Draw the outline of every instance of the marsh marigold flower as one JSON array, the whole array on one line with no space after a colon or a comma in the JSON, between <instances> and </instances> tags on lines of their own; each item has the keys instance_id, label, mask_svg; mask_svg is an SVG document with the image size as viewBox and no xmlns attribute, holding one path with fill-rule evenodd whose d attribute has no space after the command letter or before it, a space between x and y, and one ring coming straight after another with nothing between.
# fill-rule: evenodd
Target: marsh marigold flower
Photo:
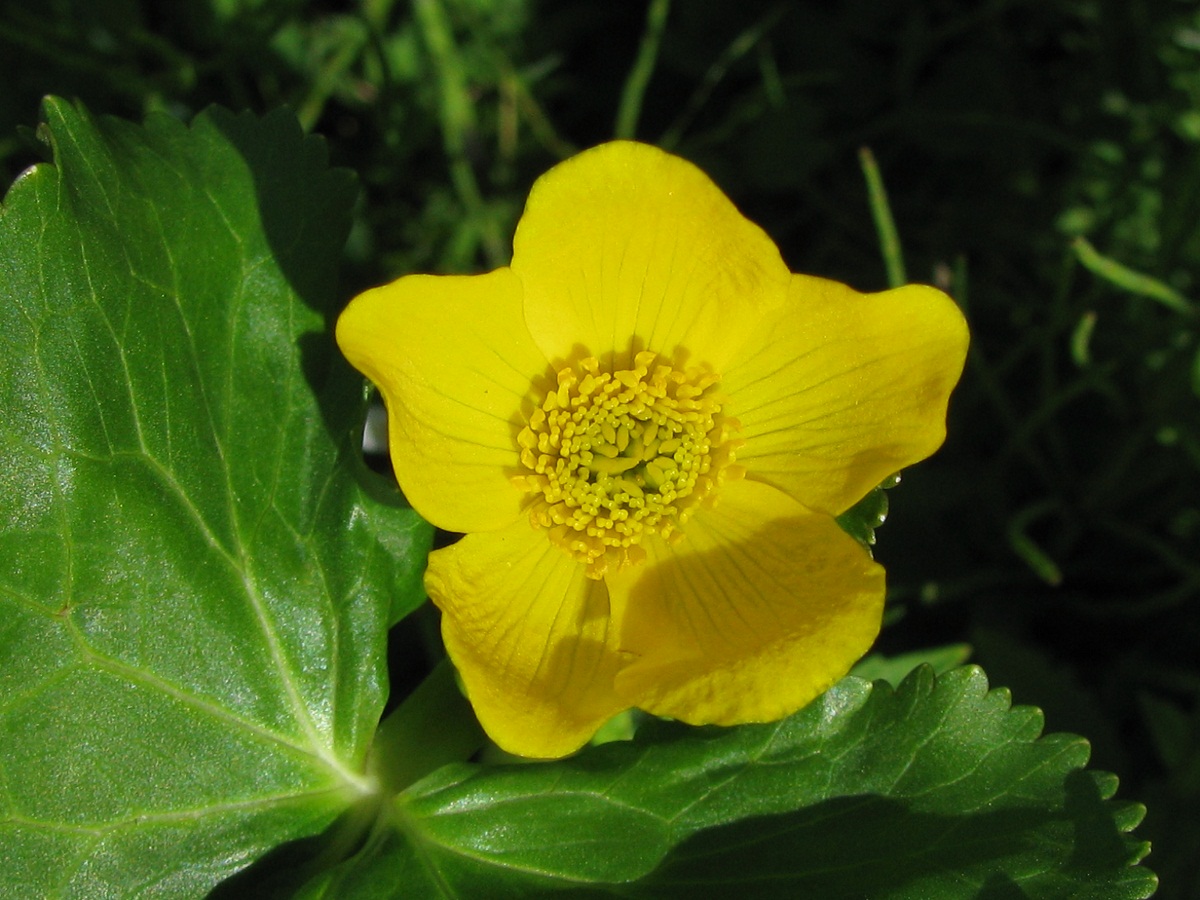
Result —
<instances>
[{"instance_id":1,"label":"marsh marigold flower","mask_svg":"<svg viewBox=\"0 0 1200 900\"><path fill-rule=\"evenodd\" d=\"M380 388L389 411L390 453L400 486L421 516L464 538L431 554L424 584L441 612L444 641L485 730L503 749L530 757L557 757L581 747L610 716L632 707L695 724L769 721L793 712L831 685L870 647L881 624L884 570L834 521L882 480L933 452L943 441L948 396L961 371L968 338L963 317L945 294L923 285L864 295L833 281L789 273L775 245L692 164L647 145L616 141L582 153L550 170L535 183L515 235L512 265L478 276L409 276L356 297L338 321L337 339L348 359Z\"/></svg>"}]
</instances>

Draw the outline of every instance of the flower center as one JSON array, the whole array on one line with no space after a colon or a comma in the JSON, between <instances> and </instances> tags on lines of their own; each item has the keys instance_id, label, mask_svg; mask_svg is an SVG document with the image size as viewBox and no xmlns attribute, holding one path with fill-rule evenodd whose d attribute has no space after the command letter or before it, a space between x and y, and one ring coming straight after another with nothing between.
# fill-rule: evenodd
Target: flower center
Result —
<instances>
[{"instance_id":1,"label":"flower center","mask_svg":"<svg viewBox=\"0 0 1200 900\"><path fill-rule=\"evenodd\" d=\"M517 437L525 472L513 478L516 486L536 495L529 512L534 526L546 529L552 542L587 565L587 575L600 579L611 566L617 569L644 560L646 553L638 544L646 534L658 534L672 541L683 539L682 526L698 504L715 501L715 492L724 479L741 477L741 467L731 465L740 442L729 437L740 427L736 421L721 414L722 396L715 391L719 376L698 369L679 371L649 350L636 354L633 369L601 373L597 360L590 357L557 373L557 388L549 391Z\"/></svg>"}]
</instances>

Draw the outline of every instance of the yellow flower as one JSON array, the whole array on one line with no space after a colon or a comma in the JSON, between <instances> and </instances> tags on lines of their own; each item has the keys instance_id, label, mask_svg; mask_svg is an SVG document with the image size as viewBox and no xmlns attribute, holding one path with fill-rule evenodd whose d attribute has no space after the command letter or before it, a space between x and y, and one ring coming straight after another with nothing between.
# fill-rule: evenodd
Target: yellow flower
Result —
<instances>
[{"instance_id":1,"label":"yellow flower","mask_svg":"<svg viewBox=\"0 0 1200 900\"><path fill-rule=\"evenodd\" d=\"M949 297L925 285L863 295L837 282L789 273L775 245L694 165L647 145L616 141L582 153L547 172L534 186L516 232L512 265L480 276L409 276L356 297L338 321L337 340L350 361L379 386L389 410L390 450L397 479L414 508L438 527L466 536L430 555L425 584L441 612L444 640L484 728L503 749L530 757L558 757L576 750L611 716L631 707L701 725L770 721L793 712L831 685L868 649L879 631L884 592L884 571L834 520L889 475L931 454L943 441L947 398L961 371L968 338L963 318Z\"/></svg>"}]
</instances>

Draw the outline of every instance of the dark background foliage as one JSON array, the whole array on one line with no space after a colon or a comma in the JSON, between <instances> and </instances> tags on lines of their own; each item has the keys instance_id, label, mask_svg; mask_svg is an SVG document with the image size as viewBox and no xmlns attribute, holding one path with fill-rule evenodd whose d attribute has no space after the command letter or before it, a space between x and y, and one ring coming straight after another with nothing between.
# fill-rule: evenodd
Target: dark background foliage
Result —
<instances>
[{"instance_id":1,"label":"dark background foliage","mask_svg":"<svg viewBox=\"0 0 1200 900\"><path fill-rule=\"evenodd\" d=\"M1044 707L1050 729L1078 731L1094 742L1094 764L1120 774L1123 794L1150 806L1141 834L1151 839L1163 897L1200 896L1200 369L1196 313L1126 290L1080 265L1072 240L1081 235L1107 256L1193 297L1200 292L1200 6L1192 0L851 0L845 3L688 0L671 6L634 134L697 161L780 245L791 267L873 290L887 285L857 152L868 145L880 163L912 278L949 289L967 310L975 339L967 371L952 404L949 441L934 459L904 474L876 550L891 576L891 615L880 648L892 653L966 640L994 684L1010 686L1017 701ZM343 268L344 294L409 271L472 271L504 262L513 225L531 180L565 154L613 136L651 12L667 4L578 0L366 0L343 3L290 0L116 0L0 0L0 176L6 184L41 153L32 131L42 94L80 97L94 110L135 118L159 109L185 119L211 103L260 111L289 104L306 128L327 135L333 160L358 172L364 190Z\"/></svg>"}]
</instances>

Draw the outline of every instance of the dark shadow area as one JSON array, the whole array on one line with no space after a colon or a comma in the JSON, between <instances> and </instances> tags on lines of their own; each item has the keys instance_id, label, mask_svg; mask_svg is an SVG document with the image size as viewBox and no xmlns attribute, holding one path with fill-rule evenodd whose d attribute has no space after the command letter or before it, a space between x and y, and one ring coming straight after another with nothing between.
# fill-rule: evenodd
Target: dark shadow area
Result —
<instances>
[{"instance_id":1,"label":"dark shadow area","mask_svg":"<svg viewBox=\"0 0 1200 900\"><path fill-rule=\"evenodd\" d=\"M6 185L22 167L39 159L31 144L8 155L2 141L18 127L35 124L41 99L48 94L82 100L91 110L141 120L150 109L164 106L184 120L213 102L258 109L277 104L272 91L299 89L307 75L271 45L271 38L296 11L292 3L237 4L169 3L140 0L96 3L85 0L67 0L51 4L6 0L0 3L0 145L0 181Z\"/></svg>"},{"instance_id":2,"label":"dark shadow area","mask_svg":"<svg viewBox=\"0 0 1200 900\"><path fill-rule=\"evenodd\" d=\"M1086 896L1107 896L1103 880L1106 873L1114 887L1128 876L1116 860L1132 858L1131 841L1117 831L1091 776L1080 770L1067 778L1065 807L1055 810L1051 796L1044 805L1028 805L960 815L945 815L913 810L910 802L872 796L833 799L792 813L756 818L702 831L680 844L654 873L637 885L637 896L659 898L717 896L764 898L819 897L828 900L888 897L901 890L904 896L950 896L1007 900L1011 898L1065 896L1077 888Z\"/></svg>"},{"instance_id":3,"label":"dark shadow area","mask_svg":"<svg viewBox=\"0 0 1200 900\"><path fill-rule=\"evenodd\" d=\"M307 883L326 870L351 857L361 849L368 840L375 815L370 803L350 808L321 833L277 846L235 875L222 882L207 895L208 900L290 900Z\"/></svg>"}]
</instances>

